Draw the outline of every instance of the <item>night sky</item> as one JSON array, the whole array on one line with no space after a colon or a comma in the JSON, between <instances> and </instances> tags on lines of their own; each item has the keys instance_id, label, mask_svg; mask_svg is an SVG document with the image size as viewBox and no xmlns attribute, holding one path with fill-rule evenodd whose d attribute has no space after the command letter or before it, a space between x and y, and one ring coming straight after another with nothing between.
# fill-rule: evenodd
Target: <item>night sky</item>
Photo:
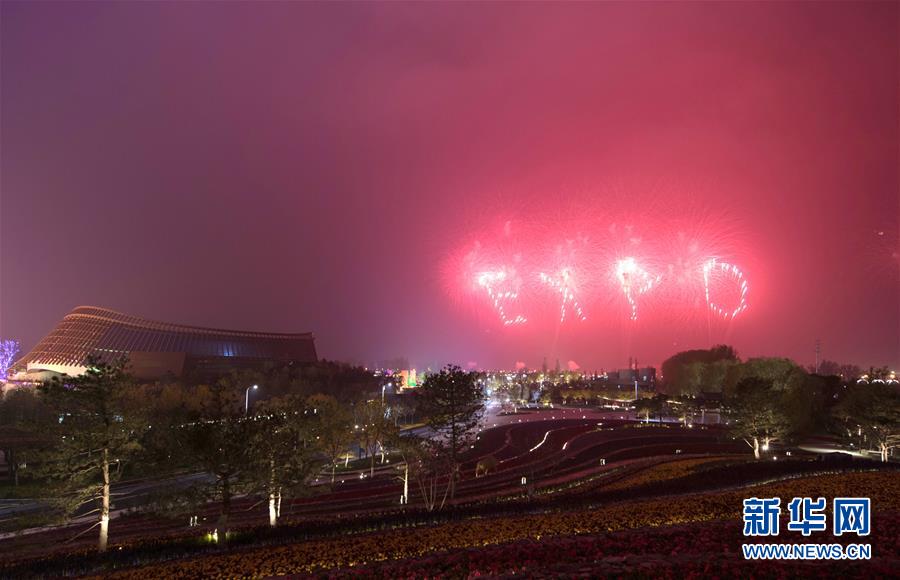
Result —
<instances>
[{"instance_id":1,"label":"night sky","mask_svg":"<svg viewBox=\"0 0 900 580\"><path fill-rule=\"evenodd\" d=\"M824 358L863 365L900 365L900 269L898 265L900 56L897 3L434 4L416 3L4 3L0 4L0 194L0 334L29 348L75 305L99 305L158 320L225 328L316 333L319 356L367 363L403 355L420 367L454 362L485 367L540 366L544 356L592 369L626 366L629 355L655 365L675 351L727 340L744 356L779 355L810 364L819 337ZM713 256L739 266L748 283L747 309L732 321L710 320L697 279L675 287L681 257ZM472 282L474 251L481 267L514 266L527 282L516 308L528 309L529 323L504 327L485 291ZM561 254L579 276L578 295L587 320L559 320L555 295L535 287L538 269L558 267ZM639 318L633 322L609 264L634 254L662 282L638 301Z\"/></svg>"}]
</instances>

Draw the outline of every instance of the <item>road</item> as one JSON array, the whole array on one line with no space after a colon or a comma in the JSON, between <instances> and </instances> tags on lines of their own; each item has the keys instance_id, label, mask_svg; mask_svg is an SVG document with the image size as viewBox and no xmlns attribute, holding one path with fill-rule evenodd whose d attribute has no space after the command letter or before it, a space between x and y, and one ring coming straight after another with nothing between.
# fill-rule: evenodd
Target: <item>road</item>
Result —
<instances>
[{"instance_id":1,"label":"road","mask_svg":"<svg viewBox=\"0 0 900 580\"><path fill-rule=\"evenodd\" d=\"M208 480L212 477L204 473L192 473L179 475L162 479L154 478L127 481L113 484L111 490L115 510L111 510L111 517L135 507L146 504L149 497L165 488L176 489L183 489L199 481ZM4 527L9 520L31 514L37 515L41 511L46 509L46 505L38 499L15 499L13 500L0 500L0 528ZM96 515L88 513L94 510L93 502L82 507L76 514L72 522L67 524L92 521L96 519ZM25 534L52 529L53 526L45 526L14 532L0 534L0 540L15 534Z\"/></svg>"}]
</instances>

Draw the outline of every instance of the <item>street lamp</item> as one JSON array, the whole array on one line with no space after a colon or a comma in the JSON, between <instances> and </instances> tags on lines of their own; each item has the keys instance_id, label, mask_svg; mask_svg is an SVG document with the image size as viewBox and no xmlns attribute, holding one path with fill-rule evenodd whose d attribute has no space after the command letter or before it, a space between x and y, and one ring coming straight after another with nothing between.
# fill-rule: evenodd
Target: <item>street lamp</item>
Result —
<instances>
[{"instance_id":1,"label":"street lamp","mask_svg":"<svg viewBox=\"0 0 900 580\"><path fill-rule=\"evenodd\" d=\"M259 386L254 384L246 389L245 392L245 415L249 413L249 394L250 390L257 390Z\"/></svg>"}]
</instances>

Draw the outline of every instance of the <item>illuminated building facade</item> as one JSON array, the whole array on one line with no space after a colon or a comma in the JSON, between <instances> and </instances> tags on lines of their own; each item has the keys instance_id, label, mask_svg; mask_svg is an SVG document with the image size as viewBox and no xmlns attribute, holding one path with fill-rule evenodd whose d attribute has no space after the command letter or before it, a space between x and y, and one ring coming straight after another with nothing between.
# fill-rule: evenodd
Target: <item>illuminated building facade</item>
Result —
<instances>
[{"instance_id":1,"label":"illuminated building facade","mask_svg":"<svg viewBox=\"0 0 900 580\"><path fill-rule=\"evenodd\" d=\"M407 370L402 370L397 373L399 377L399 381L398 386L402 389L418 387L417 378L417 373L416 369L409 369Z\"/></svg>"},{"instance_id":2,"label":"illuminated building facade","mask_svg":"<svg viewBox=\"0 0 900 580\"><path fill-rule=\"evenodd\" d=\"M225 330L156 322L98 307L82 306L73 310L26 355L13 364L11 380L27 382L44 380L54 374L78 375L85 371L84 361L91 355L108 362L123 359L128 360L130 372L139 379L152 380L170 376L215 376L236 369L259 368L267 363L315 363L317 357L312 333L290 334Z\"/></svg>"}]
</instances>

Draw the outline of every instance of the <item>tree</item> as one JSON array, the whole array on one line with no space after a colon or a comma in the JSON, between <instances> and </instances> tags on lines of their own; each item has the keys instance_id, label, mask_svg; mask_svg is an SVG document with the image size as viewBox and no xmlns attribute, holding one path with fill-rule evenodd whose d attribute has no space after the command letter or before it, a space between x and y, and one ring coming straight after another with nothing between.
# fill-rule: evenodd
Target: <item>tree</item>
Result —
<instances>
[{"instance_id":1,"label":"tree","mask_svg":"<svg viewBox=\"0 0 900 580\"><path fill-rule=\"evenodd\" d=\"M846 427L851 427L863 434L876 445L882 461L887 462L890 449L900 446L900 393L894 385L881 383L861 384L851 385L843 400L835 407L834 414L844 422Z\"/></svg>"},{"instance_id":2,"label":"tree","mask_svg":"<svg viewBox=\"0 0 900 580\"><path fill-rule=\"evenodd\" d=\"M775 392L782 393L789 391L806 381L807 375L803 369L790 359L774 357L759 357L750 359L734 367L728 374L723 391L727 396L742 379L756 377L770 382Z\"/></svg>"},{"instance_id":3,"label":"tree","mask_svg":"<svg viewBox=\"0 0 900 580\"><path fill-rule=\"evenodd\" d=\"M404 436L398 431L393 433L390 443L393 448L397 450L401 460L397 467L400 472L398 478L403 484L400 503L403 505L409 504L409 486L411 478L415 479L415 470L419 468L424 459L423 456L423 440L412 435Z\"/></svg>"},{"instance_id":4,"label":"tree","mask_svg":"<svg viewBox=\"0 0 900 580\"><path fill-rule=\"evenodd\" d=\"M782 411L779 394L770 380L757 377L749 377L740 381L736 386L733 393L726 401L726 409L731 418L732 430L735 435L741 437L753 449L755 458L760 459L761 448L766 449L771 441L780 437L786 431L787 420Z\"/></svg>"},{"instance_id":5,"label":"tree","mask_svg":"<svg viewBox=\"0 0 900 580\"><path fill-rule=\"evenodd\" d=\"M297 397L288 396L282 398L269 400L258 405L255 415L249 420L248 457L248 463L244 473L250 491L259 491L268 500L269 520L270 526L275 527L280 516L283 495L296 495L305 490L309 477L322 464L318 459L313 414Z\"/></svg>"},{"instance_id":6,"label":"tree","mask_svg":"<svg viewBox=\"0 0 900 580\"><path fill-rule=\"evenodd\" d=\"M131 473L158 475L165 471L182 466L179 462L185 458L178 453L181 442L177 438L185 433L183 426L199 419L201 415L202 398L208 395L209 390L207 386L186 386L178 382L170 381L162 383L132 385L129 390L126 402L128 412L138 412L146 420L148 427L141 440L142 449L141 462L133 466Z\"/></svg>"},{"instance_id":7,"label":"tree","mask_svg":"<svg viewBox=\"0 0 900 580\"><path fill-rule=\"evenodd\" d=\"M702 400L694 396L682 396L677 398L675 402L677 405L680 417L684 426L687 426L693 423L693 419L696 413L703 412Z\"/></svg>"},{"instance_id":8,"label":"tree","mask_svg":"<svg viewBox=\"0 0 900 580\"><path fill-rule=\"evenodd\" d=\"M737 353L732 347L725 345L718 345L708 350L692 350L680 352L663 362L661 369L663 380L660 385L668 395L695 395L705 390L710 391L716 391L721 390L721 378L729 366L739 363Z\"/></svg>"},{"instance_id":9,"label":"tree","mask_svg":"<svg viewBox=\"0 0 900 580\"><path fill-rule=\"evenodd\" d=\"M854 381L862 375L862 370L857 365L851 364L844 364L840 366L839 375L844 381L849 382Z\"/></svg>"},{"instance_id":10,"label":"tree","mask_svg":"<svg viewBox=\"0 0 900 580\"><path fill-rule=\"evenodd\" d=\"M446 464L450 472L449 497L453 500L460 463L460 456L471 444L484 407L484 392L476 382L474 374L465 372L458 366L448 365L439 372L428 376L420 389L420 404L429 426L435 433L435 452L447 459Z\"/></svg>"},{"instance_id":11,"label":"tree","mask_svg":"<svg viewBox=\"0 0 900 580\"><path fill-rule=\"evenodd\" d=\"M645 417L645 421L649 422L651 416L659 414L663 411L666 403L666 399L665 395L660 394L650 398L642 398L635 401L635 410L637 414L643 413Z\"/></svg>"},{"instance_id":12,"label":"tree","mask_svg":"<svg viewBox=\"0 0 900 580\"><path fill-rule=\"evenodd\" d=\"M703 366L700 382L700 386L698 394L705 392L712 393L722 393L726 381L730 370L741 362L735 358L727 358L718 360L708 363Z\"/></svg>"},{"instance_id":13,"label":"tree","mask_svg":"<svg viewBox=\"0 0 900 580\"><path fill-rule=\"evenodd\" d=\"M347 453L348 448L354 439L352 428L352 417L348 410L333 397L321 394L317 394L308 398L306 403L307 407L313 410L314 423L313 427L318 446L328 459L331 465L331 483L334 484L336 466L339 459Z\"/></svg>"},{"instance_id":14,"label":"tree","mask_svg":"<svg viewBox=\"0 0 900 580\"><path fill-rule=\"evenodd\" d=\"M788 389L781 394L781 406L788 423L787 434L794 438L814 433L825 427L828 414L825 408L826 400L826 393L830 391L828 377L816 375L808 375L804 373L799 379L791 382Z\"/></svg>"},{"instance_id":15,"label":"tree","mask_svg":"<svg viewBox=\"0 0 900 580\"><path fill-rule=\"evenodd\" d=\"M436 440L420 438L413 436L400 437L395 444L400 453L402 461L402 474L399 479L403 482L402 503L408 503L409 486L410 480L414 481L419 491L424 506L428 512L443 509L451 489L453 477L453 472L449 457L444 446Z\"/></svg>"},{"instance_id":16,"label":"tree","mask_svg":"<svg viewBox=\"0 0 900 580\"><path fill-rule=\"evenodd\" d=\"M685 364L681 370L678 383L674 379L670 382L679 396L695 396L700 394L704 389L704 379L706 372L706 368L710 363L698 361Z\"/></svg>"},{"instance_id":17,"label":"tree","mask_svg":"<svg viewBox=\"0 0 900 580\"><path fill-rule=\"evenodd\" d=\"M406 399L395 403L391 406L392 415L394 418L395 425L408 424L415 420L416 412L416 406L413 401L407 397Z\"/></svg>"},{"instance_id":18,"label":"tree","mask_svg":"<svg viewBox=\"0 0 900 580\"><path fill-rule=\"evenodd\" d=\"M271 392L283 394L297 394L308 396L326 392L344 404L365 398L381 391L381 381L369 371L361 367L323 360L310 365L294 366L283 372ZM268 375L263 379L269 391L270 382Z\"/></svg>"},{"instance_id":19,"label":"tree","mask_svg":"<svg viewBox=\"0 0 900 580\"><path fill-rule=\"evenodd\" d=\"M523 405L529 402L530 394L530 390L523 377L523 378L516 381L513 390L513 395L518 406L519 405Z\"/></svg>"},{"instance_id":20,"label":"tree","mask_svg":"<svg viewBox=\"0 0 900 580\"><path fill-rule=\"evenodd\" d=\"M820 362L817 369L815 365L809 365L806 370L811 374L818 374L822 376L839 376L841 365L837 362L825 359Z\"/></svg>"},{"instance_id":21,"label":"tree","mask_svg":"<svg viewBox=\"0 0 900 580\"><path fill-rule=\"evenodd\" d=\"M252 421L247 420L244 413L246 384L256 384L257 377L241 375L234 373L209 386L200 386L195 389L194 399L199 407L195 420L185 423L173 431L171 443L182 461L211 475L213 479L199 483L192 490L194 502L218 501L220 505L218 527L225 530L230 516L232 499L240 489L250 462L248 442L253 433Z\"/></svg>"},{"instance_id":22,"label":"tree","mask_svg":"<svg viewBox=\"0 0 900 580\"><path fill-rule=\"evenodd\" d=\"M107 549L111 501L110 485L121 475L121 465L136 455L141 449L138 443L145 428L144 420L128 408L127 399L131 379L124 370L124 361L111 364L90 358L86 363L87 369L83 375L76 377L64 376L41 385L40 390L48 404L58 413L59 419L54 430L58 437L55 449L43 458L43 466L51 480L57 484L64 500L57 504L67 516L83 505L95 501L99 502L99 535L98 548L101 552Z\"/></svg>"},{"instance_id":23,"label":"tree","mask_svg":"<svg viewBox=\"0 0 900 580\"><path fill-rule=\"evenodd\" d=\"M58 423L58 418L44 402L39 394L31 389L17 388L6 393L0 400L0 449L3 453L7 467L7 471L14 485L18 486L20 468L29 452L45 448L54 441L48 436L48 427L52 428L54 422Z\"/></svg>"},{"instance_id":24,"label":"tree","mask_svg":"<svg viewBox=\"0 0 900 580\"><path fill-rule=\"evenodd\" d=\"M652 398L643 398L635 400L634 405L636 415L640 415L643 414L645 422L649 422L650 415L654 412L654 402Z\"/></svg>"},{"instance_id":25,"label":"tree","mask_svg":"<svg viewBox=\"0 0 900 580\"><path fill-rule=\"evenodd\" d=\"M379 450L381 451L381 460L384 461L384 451L387 443L398 429L394 422L388 416L388 409L379 398L365 402L361 407L358 418L360 422L360 436L363 447L370 458L370 476L374 474L375 458Z\"/></svg>"},{"instance_id":26,"label":"tree","mask_svg":"<svg viewBox=\"0 0 900 580\"><path fill-rule=\"evenodd\" d=\"M782 435L793 437L811 433L823 425L825 415L825 399L827 387L822 377L812 376L808 374L798 365L789 359L772 357L752 358L731 368L726 378L725 395L734 395L737 384L744 380L757 379L770 383L772 390L771 397L778 403L780 415L785 422Z\"/></svg>"},{"instance_id":27,"label":"tree","mask_svg":"<svg viewBox=\"0 0 900 580\"><path fill-rule=\"evenodd\" d=\"M6 339L8 340L0 340L0 381L5 381L8 376L9 370L19 351L19 341Z\"/></svg>"},{"instance_id":28,"label":"tree","mask_svg":"<svg viewBox=\"0 0 900 580\"><path fill-rule=\"evenodd\" d=\"M840 377L843 381L848 382L854 381L863 374L861 369L857 365L851 364L841 364L837 362L826 359L819 363L818 373L815 365L810 365L805 369L811 374L817 374L821 376L833 376Z\"/></svg>"}]
</instances>

